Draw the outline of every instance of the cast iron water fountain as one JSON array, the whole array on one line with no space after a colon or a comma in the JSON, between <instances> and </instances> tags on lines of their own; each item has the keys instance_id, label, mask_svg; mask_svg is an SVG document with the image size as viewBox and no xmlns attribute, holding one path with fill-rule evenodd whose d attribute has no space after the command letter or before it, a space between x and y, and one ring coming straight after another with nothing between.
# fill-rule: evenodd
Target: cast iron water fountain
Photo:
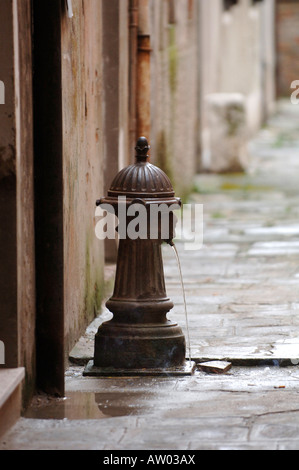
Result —
<instances>
[{"instance_id":1,"label":"cast iron water fountain","mask_svg":"<svg viewBox=\"0 0 299 470\"><path fill-rule=\"evenodd\" d=\"M106 306L113 314L113 319L102 324L95 337L94 359L88 363L83 374L87 376L163 375L191 375L195 369L195 363L186 359L186 343L184 334L177 323L167 318L167 313L175 306L166 294L161 246L163 242L173 245L175 218L172 207L180 207L181 201L176 197L170 181L166 174L148 161L149 146L145 137L138 138L136 149L136 162L120 171L113 181L107 196L96 202L98 206L110 207L119 219L118 232L123 233L133 219L132 215L126 218L126 227L122 227L122 221L119 216L125 204L126 213L134 214L128 209L139 206L146 210L145 236L129 237L131 236L120 237L114 291ZM157 227L152 227L153 221L151 208L159 206L161 216L157 219ZM168 218L166 226L171 231L165 236L163 221Z\"/></svg>"}]
</instances>

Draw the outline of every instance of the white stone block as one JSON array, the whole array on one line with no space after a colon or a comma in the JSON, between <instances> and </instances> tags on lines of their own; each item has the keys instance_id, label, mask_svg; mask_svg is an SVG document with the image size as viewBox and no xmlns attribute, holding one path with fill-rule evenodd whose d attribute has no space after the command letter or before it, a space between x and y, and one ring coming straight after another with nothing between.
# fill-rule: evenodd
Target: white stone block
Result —
<instances>
[{"instance_id":1,"label":"white stone block","mask_svg":"<svg viewBox=\"0 0 299 470\"><path fill-rule=\"evenodd\" d=\"M216 173L227 172L238 172L246 169L248 157L247 149L248 137L246 99L244 95L237 93L217 93L206 96L206 107L207 125L205 130L204 149L206 169Z\"/></svg>"}]
</instances>

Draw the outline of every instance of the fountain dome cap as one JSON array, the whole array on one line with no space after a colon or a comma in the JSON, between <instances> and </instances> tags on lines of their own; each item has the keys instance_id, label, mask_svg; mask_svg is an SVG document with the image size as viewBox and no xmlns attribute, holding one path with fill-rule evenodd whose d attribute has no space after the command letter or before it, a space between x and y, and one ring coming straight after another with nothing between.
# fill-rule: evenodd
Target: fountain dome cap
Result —
<instances>
[{"instance_id":1,"label":"fountain dome cap","mask_svg":"<svg viewBox=\"0 0 299 470\"><path fill-rule=\"evenodd\" d=\"M120 196L125 196L129 198L140 198L144 199L161 198L174 198L175 193L169 178L160 168L148 162L149 157L148 154L150 147L146 138L141 136L138 140L135 148L136 152L136 162L121 170L114 179L108 192L108 198L116 198Z\"/></svg>"}]
</instances>

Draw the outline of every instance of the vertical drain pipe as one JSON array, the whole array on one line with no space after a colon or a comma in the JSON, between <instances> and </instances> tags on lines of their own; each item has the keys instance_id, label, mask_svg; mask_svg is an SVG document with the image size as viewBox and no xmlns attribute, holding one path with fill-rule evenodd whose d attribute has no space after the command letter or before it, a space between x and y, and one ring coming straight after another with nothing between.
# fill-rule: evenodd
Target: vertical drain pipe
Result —
<instances>
[{"instance_id":1,"label":"vertical drain pipe","mask_svg":"<svg viewBox=\"0 0 299 470\"><path fill-rule=\"evenodd\" d=\"M129 131L129 141L130 149L134 148L137 138L137 131L136 127L137 123L137 65L138 43L138 0L130 0L129 7L129 23L130 45L130 66L129 73L130 77L129 84L130 82L129 96L129 114L130 118Z\"/></svg>"},{"instance_id":2,"label":"vertical drain pipe","mask_svg":"<svg viewBox=\"0 0 299 470\"><path fill-rule=\"evenodd\" d=\"M138 136L144 136L150 140L151 135L151 72L150 68L151 50L150 23L149 0L139 0L139 10L138 14L139 18L138 23L138 48L137 71L137 123L136 128Z\"/></svg>"}]
</instances>

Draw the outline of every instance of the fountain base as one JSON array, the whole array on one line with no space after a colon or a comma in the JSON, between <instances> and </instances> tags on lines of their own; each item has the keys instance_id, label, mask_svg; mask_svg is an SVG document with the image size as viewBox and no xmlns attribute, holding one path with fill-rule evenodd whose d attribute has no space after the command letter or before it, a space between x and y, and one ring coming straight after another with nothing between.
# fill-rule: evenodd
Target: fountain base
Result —
<instances>
[{"instance_id":1,"label":"fountain base","mask_svg":"<svg viewBox=\"0 0 299 470\"><path fill-rule=\"evenodd\" d=\"M167 377L180 376L192 376L196 369L196 363L192 361L186 360L185 363L180 366L175 367L163 368L125 369L109 367L99 367L94 365L94 361L90 360L86 366L83 373L83 376L90 377L122 377L145 376L163 376Z\"/></svg>"}]
</instances>

